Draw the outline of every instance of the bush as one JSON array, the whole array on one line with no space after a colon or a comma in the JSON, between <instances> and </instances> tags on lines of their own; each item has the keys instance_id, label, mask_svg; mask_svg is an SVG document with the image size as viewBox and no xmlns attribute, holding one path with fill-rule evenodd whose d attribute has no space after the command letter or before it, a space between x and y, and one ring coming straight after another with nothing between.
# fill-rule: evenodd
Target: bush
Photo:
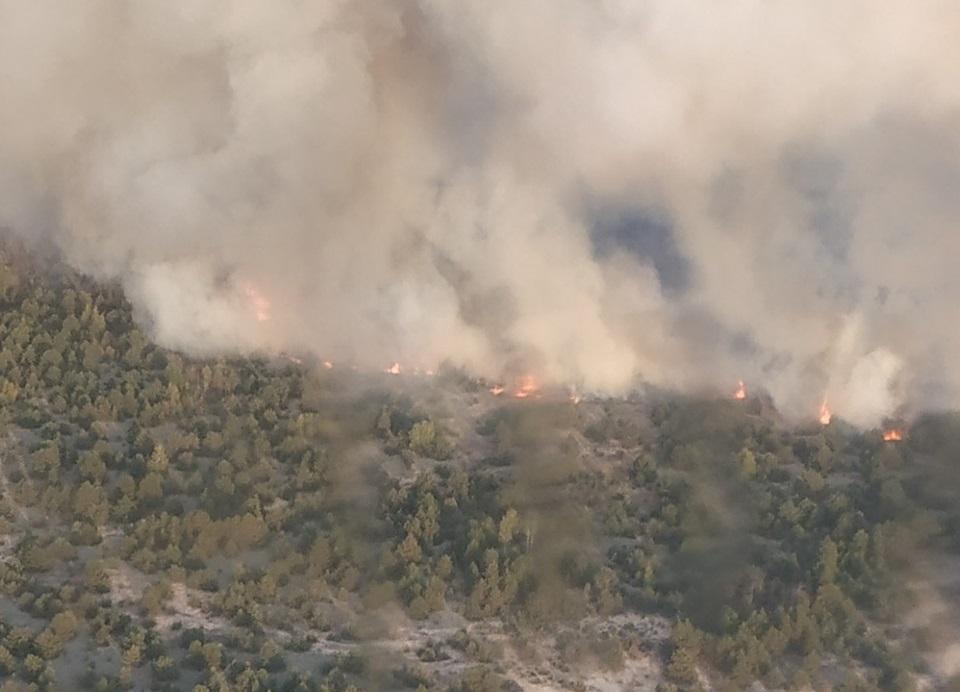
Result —
<instances>
[{"instance_id":1,"label":"bush","mask_svg":"<svg viewBox=\"0 0 960 692\"><path fill-rule=\"evenodd\" d=\"M432 421L426 420L414 424L409 433L409 449L422 456L438 460L448 459L452 452L452 446L437 430Z\"/></svg>"}]
</instances>

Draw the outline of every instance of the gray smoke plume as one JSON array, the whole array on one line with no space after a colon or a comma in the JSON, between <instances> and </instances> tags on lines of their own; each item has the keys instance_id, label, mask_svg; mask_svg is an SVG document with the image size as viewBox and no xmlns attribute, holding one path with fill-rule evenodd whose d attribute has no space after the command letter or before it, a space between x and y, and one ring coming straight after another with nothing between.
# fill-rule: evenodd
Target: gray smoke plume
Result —
<instances>
[{"instance_id":1,"label":"gray smoke plume","mask_svg":"<svg viewBox=\"0 0 960 692\"><path fill-rule=\"evenodd\" d=\"M195 352L296 349L382 368L394 360L427 368L446 358L484 376L523 366L547 378L614 394L641 380L684 389L731 388L738 378L769 389L784 411L812 415L826 394L838 414L867 425L899 407L939 407L960 404L958 297L960 145L960 4L934 0L703 3L693 0L211 0L207 2L0 0L0 223L28 237L52 238L74 265L97 276L120 277L144 321L162 344Z\"/></svg>"}]
</instances>

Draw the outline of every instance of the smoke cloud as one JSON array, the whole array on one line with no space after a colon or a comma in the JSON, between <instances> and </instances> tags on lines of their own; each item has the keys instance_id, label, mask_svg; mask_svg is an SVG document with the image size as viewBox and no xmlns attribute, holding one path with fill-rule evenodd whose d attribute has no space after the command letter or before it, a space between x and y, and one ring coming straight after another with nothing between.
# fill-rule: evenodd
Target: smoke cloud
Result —
<instances>
[{"instance_id":1,"label":"smoke cloud","mask_svg":"<svg viewBox=\"0 0 960 692\"><path fill-rule=\"evenodd\" d=\"M393 361L431 367L444 358L485 376L523 367L550 379L616 394L640 380L685 389L732 387L738 378L768 388L784 411L811 416L826 393L838 414L865 426L898 409L960 404L958 297L960 244L960 79L960 5L940 0L770 2L747 0L708 4L692 0L273 0L24 2L0 0L0 224L30 238L53 240L72 264L96 276L120 278L153 336L166 345L195 352L297 349L377 367ZM268 317L250 305L251 290L271 304Z\"/></svg>"}]
</instances>

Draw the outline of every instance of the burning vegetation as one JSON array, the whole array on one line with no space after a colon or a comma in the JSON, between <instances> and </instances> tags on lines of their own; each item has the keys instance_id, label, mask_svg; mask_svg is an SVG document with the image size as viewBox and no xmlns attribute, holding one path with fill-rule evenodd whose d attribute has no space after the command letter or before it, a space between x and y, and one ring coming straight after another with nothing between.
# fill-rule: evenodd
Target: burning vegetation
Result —
<instances>
[{"instance_id":1,"label":"burning vegetation","mask_svg":"<svg viewBox=\"0 0 960 692\"><path fill-rule=\"evenodd\" d=\"M538 394L540 389L539 385L534 377L530 375L524 375L519 381L513 396L518 399L525 399Z\"/></svg>"},{"instance_id":2,"label":"burning vegetation","mask_svg":"<svg viewBox=\"0 0 960 692\"><path fill-rule=\"evenodd\" d=\"M830 424L833 418L833 414L828 402L825 398L819 410L819 421L821 425L826 426Z\"/></svg>"},{"instance_id":3,"label":"burning vegetation","mask_svg":"<svg viewBox=\"0 0 960 692\"><path fill-rule=\"evenodd\" d=\"M900 442L906 439L906 423L904 419L899 417L885 419L882 423L879 431L884 442Z\"/></svg>"},{"instance_id":4,"label":"burning vegetation","mask_svg":"<svg viewBox=\"0 0 960 692\"><path fill-rule=\"evenodd\" d=\"M255 318L259 322L268 322L271 318L271 303L257 288L251 285L244 286L244 293L248 300L252 312Z\"/></svg>"},{"instance_id":5,"label":"burning vegetation","mask_svg":"<svg viewBox=\"0 0 960 692\"><path fill-rule=\"evenodd\" d=\"M733 395L736 400L745 400L748 395L747 388L743 380L739 380L738 385Z\"/></svg>"}]
</instances>

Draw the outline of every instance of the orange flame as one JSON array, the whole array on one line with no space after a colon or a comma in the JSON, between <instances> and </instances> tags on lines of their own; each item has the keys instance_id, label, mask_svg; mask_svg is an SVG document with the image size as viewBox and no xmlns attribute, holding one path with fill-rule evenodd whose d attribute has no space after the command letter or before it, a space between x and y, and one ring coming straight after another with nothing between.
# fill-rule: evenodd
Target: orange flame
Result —
<instances>
[{"instance_id":1,"label":"orange flame","mask_svg":"<svg viewBox=\"0 0 960 692\"><path fill-rule=\"evenodd\" d=\"M325 369L333 369L334 365L331 361L323 361L322 364Z\"/></svg>"},{"instance_id":2,"label":"orange flame","mask_svg":"<svg viewBox=\"0 0 960 692\"><path fill-rule=\"evenodd\" d=\"M533 376L527 375L520 379L518 387L514 393L514 397L520 399L524 399L536 394L539 388Z\"/></svg>"},{"instance_id":3,"label":"orange flame","mask_svg":"<svg viewBox=\"0 0 960 692\"><path fill-rule=\"evenodd\" d=\"M250 303L251 308L256 319L260 322L265 322L270 320L271 303L253 286L249 285L244 287L244 292Z\"/></svg>"},{"instance_id":4,"label":"orange flame","mask_svg":"<svg viewBox=\"0 0 960 692\"><path fill-rule=\"evenodd\" d=\"M499 396L504 393L505 389L502 385L496 384L488 390L494 396Z\"/></svg>"},{"instance_id":5,"label":"orange flame","mask_svg":"<svg viewBox=\"0 0 960 692\"><path fill-rule=\"evenodd\" d=\"M832 420L833 415L828 403L826 399L825 399L820 408L819 415L819 421L822 425L826 426L830 424Z\"/></svg>"},{"instance_id":6,"label":"orange flame","mask_svg":"<svg viewBox=\"0 0 960 692\"><path fill-rule=\"evenodd\" d=\"M398 362L394 362L390 367L385 370L386 373L393 375L401 375L401 367Z\"/></svg>"},{"instance_id":7,"label":"orange flame","mask_svg":"<svg viewBox=\"0 0 960 692\"><path fill-rule=\"evenodd\" d=\"M883 440L889 442L902 441L904 436L903 431L898 429L893 429L885 430L883 433Z\"/></svg>"},{"instance_id":8,"label":"orange flame","mask_svg":"<svg viewBox=\"0 0 960 692\"><path fill-rule=\"evenodd\" d=\"M747 398L747 389L744 381L740 380L738 382L738 386L734 393L734 398L738 400L743 400Z\"/></svg>"}]
</instances>

